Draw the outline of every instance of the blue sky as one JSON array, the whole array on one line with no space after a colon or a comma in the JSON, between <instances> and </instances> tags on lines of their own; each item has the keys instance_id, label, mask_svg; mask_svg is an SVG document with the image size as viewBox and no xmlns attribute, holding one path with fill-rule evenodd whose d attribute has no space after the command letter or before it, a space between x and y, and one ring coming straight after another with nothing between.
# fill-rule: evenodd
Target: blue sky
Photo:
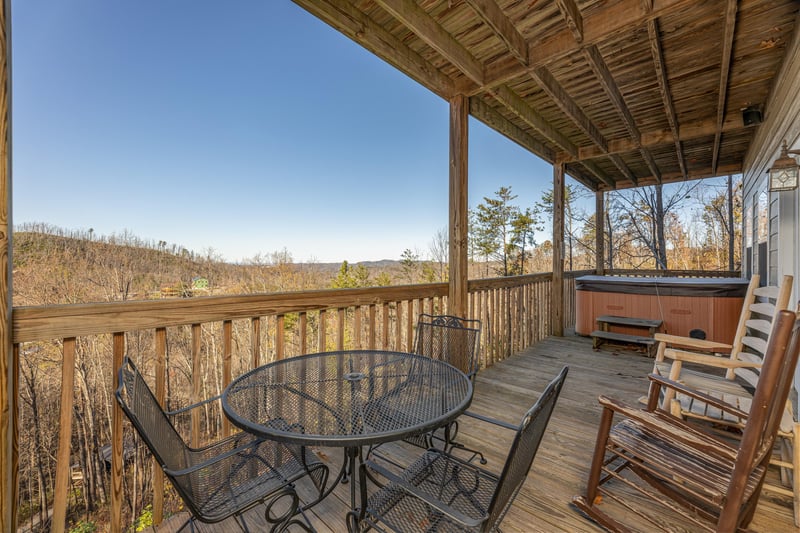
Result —
<instances>
[{"instance_id":1,"label":"blue sky","mask_svg":"<svg viewBox=\"0 0 800 533\"><path fill-rule=\"evenodd\" d=\"M44 222L68 229L93 229L97 235L130 232L143 239L179 244L202 254L210 249L230 261L239 261L286 248L296 261L314 260L323 262L398 259L407 247L426 257L433 235L448 224L448 104L288 0L222 2L198 1L16 0L12 2L14 223ZM552 167L474 120L470 122L470 207L503 186L511 186L521 207L532 206L552 184Z\"/></svg>"}]
</instances>

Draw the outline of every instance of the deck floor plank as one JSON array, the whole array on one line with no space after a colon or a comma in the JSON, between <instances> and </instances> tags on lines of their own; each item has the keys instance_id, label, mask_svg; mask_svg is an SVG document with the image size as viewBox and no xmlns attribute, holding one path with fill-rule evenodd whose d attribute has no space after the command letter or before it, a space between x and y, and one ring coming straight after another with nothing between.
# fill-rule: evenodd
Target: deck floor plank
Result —
<instances>
[{"instance_id":1,"label":"deck floor plank","mask_svg":"<svg viewBox=\"0 0 800 533\"><path fill-rule=\"evenodd\" d=\"M572 497L583 490L593 449L600 413L597 396L602 393L633 404L647 392L647 376L654 362L637 351L608 347L595 351L589 338L569 336L561 338L549 337L522 353L479 372L471 411L515 423L536 400L547 384L565 364L570 365L570 372L528 479L503 523L505 532L597 532L603 530L576 511L570 502ZM458 440L471 447L483 450L489 460L488 469L499 472L511 441L511 431L495 428L474 419L461 418ZM764 492L750 529L757 532L787 532L800 531L793 526L790 498ZM344 517L349 507L349 485L338 486L330 497L310 511L310 521L321 532L346 531ZM382 447L383 451L401 461L408 461L418 449L393 444ZM654 509L665 530L693 531L679 519ZM340 450L324 449L317 452L330 464L333 476L338 470L342 455ZM624 518L635 530L652 531L653 526L624 510L615 514ZM265 524L260 509L253 509L248 515L248 524L254 530ZM169 533L178 528L181 521L172 519L164 523L157 531ZM205 527L201 531L216 532L230 531L231 523ZM629 501L641 501L632 494Z\"/></svg>"}]
</instances>

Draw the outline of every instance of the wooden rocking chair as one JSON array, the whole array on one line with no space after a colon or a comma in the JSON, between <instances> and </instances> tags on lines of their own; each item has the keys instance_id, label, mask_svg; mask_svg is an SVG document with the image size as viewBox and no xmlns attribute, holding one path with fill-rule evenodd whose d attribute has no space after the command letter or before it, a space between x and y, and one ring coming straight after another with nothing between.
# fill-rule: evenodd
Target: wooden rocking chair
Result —
<instances>
[{"instance_id":1,"label":"wooden rocking chair","mask_svg":"<svg viewBox=\"0 0 800 533\"><path fill-rule=\"evenodd\" d=\"M654 371L689 388L715 397L749 413L754 390L760 380L760 369L777 313L787 308L793 283L793 276L784 276L780 286L758 287L759 276L755 275L750 283L735 337L731 345L708 346L709 342L659 334L655 338L660 341ZM781 468L782 484L767 484L765 489L794 498L794 525L800 525L800 448L797 444L800 426L795 420L791 404L787 401L778 430L780 445L771 462ZM701 400L666 389L660 406L677 416L732 428L738 433L744 425L744 421ZM722 356L698 352L702 350L715 352L730 351Z\"/></svg>"},{"instance_id":2,"label":"wooden rocking chair","mask_svg":"<svg viewBox=\"0 0 800 533\"><path fill-rule=\"evenodd\" d=\"M774 443L792 384L800 346L800 322L796 313L784 310L779 312L770 340L749 414L716 398L687 388L677 383L652 373L647 408L633 408L603 396L599 400L603 409L595 450L585 495L573 498L573 503L588 516L611 531L628 531L617 518L612 516L611 502L619 503L629 513L634 513L658 529L666 529L672 519L658 513L640 499L648 499L680 514L690 525L687 529L728 532L747 527L754 515ZM663 386L701 400L746 421L741 439L732 442L658 408L660 391ZM614 414L622 415L624 419L613 425Z\"/></svg>"}]
</instances>

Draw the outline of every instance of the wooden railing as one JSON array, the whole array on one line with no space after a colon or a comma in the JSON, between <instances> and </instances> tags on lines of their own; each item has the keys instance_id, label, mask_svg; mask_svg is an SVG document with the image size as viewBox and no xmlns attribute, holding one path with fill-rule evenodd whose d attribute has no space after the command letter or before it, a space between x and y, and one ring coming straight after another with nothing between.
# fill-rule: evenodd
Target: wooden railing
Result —
<instances>
[{"instance_id":1,"label":"wooden railing","mask_svg":"<svg viewBox=\"0 0 800 533\"><path fill-rule=\"evenodd\" d=\"M13 339L16 356L29 350L58 347L62 366L60 420L51 531L64 531L69 493L76 356L102 358L101 353L112 354L104 364L112 392L118 386L116 373L126 352L153 378L155 394L163 405L167 400L167 374L182 351L189 382L183 391L172 390L170 400L193 402L219 393L234 376L269 361L311 352L357 348L411 350L417 316L421 313L446 313L448 285L444 283L362 289L352 289L108 303L15 308L13 314ZM489 366L549 336L553 330L550 312L552 273L469 281L469 317L482 320L481 367ZM110 396L112 406L108 434L112 449L110 497L112 531L122 531L123 465L122 413ZM575 322L575 278L588 272L568 272L564 278L564 325L571 328ZM163 516L163 479L159 468L153 468L153 517L157 524ZM201 420L191 420L191 442L200 442ZM230 428L223 419L219 433L228 434ZM219 377L210 384L203 378L210 373Z\"/></svg>"},{"instance_id":2,"label":"wooden railing","mask_svg":"<svg viewBox=\"0 0 800 533\"><path fill-rule=\"evenodd\" d=\"M17 355L42 345L59 346L62 372L60 420L52 519L53 531L64 531L69 491L73 432L73 399L76 359L84 345L91 344L94 358L110 352L111 356L105 365L112 391L117 388L116 370L127 352L154 378L156 395L163 404L166 400L167 353L175 360L183 349L190 379L182 398L191 403L220 392L235 375L269 361L311 352L355 348L411 350L417 316L421 313L446 313L448 284L434 284L362 289L331 290L288 293L16 308L13 315L13 340ZM550 335L549 302L552 275L545 274L469 282L469 311L472 318L482 319L481 366L488 366ZM111 530L122 530L123 447L121 410L109 399L113 406L110 423L111 459ZM163 478L155 468L153 514L157 523L163 514ZM210 386L204 382L203 375L221 367L221 379ZM199 443L201 421L192 419L191 440ZM231 430L223 420L222 435Z\"/></svg>"}]
</instances>

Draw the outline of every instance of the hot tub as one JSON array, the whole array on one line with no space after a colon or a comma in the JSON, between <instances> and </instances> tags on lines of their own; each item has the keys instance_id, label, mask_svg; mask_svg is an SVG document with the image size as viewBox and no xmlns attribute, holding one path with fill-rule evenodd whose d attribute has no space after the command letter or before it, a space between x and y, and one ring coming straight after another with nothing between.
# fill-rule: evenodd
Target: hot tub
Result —
<instances>
[{"instance_id":1,"label":"hot tub","mask_svg":"<svg viewBox=\"0 0 800 533\"><path fill-rule=\"evenodd\" d=\"M675 278L671 277L655 278L600 276L583 276L576 279L576 334L588 335L597 328L596 316L609 315L663 320L662 332L688 337L691 330L702 330L708 340L727 343L732 343L749 281L745 279L735 278ZM641 330L620 328L614 330L634 334L641 334Z\"/></svg>"}]
</instances>

